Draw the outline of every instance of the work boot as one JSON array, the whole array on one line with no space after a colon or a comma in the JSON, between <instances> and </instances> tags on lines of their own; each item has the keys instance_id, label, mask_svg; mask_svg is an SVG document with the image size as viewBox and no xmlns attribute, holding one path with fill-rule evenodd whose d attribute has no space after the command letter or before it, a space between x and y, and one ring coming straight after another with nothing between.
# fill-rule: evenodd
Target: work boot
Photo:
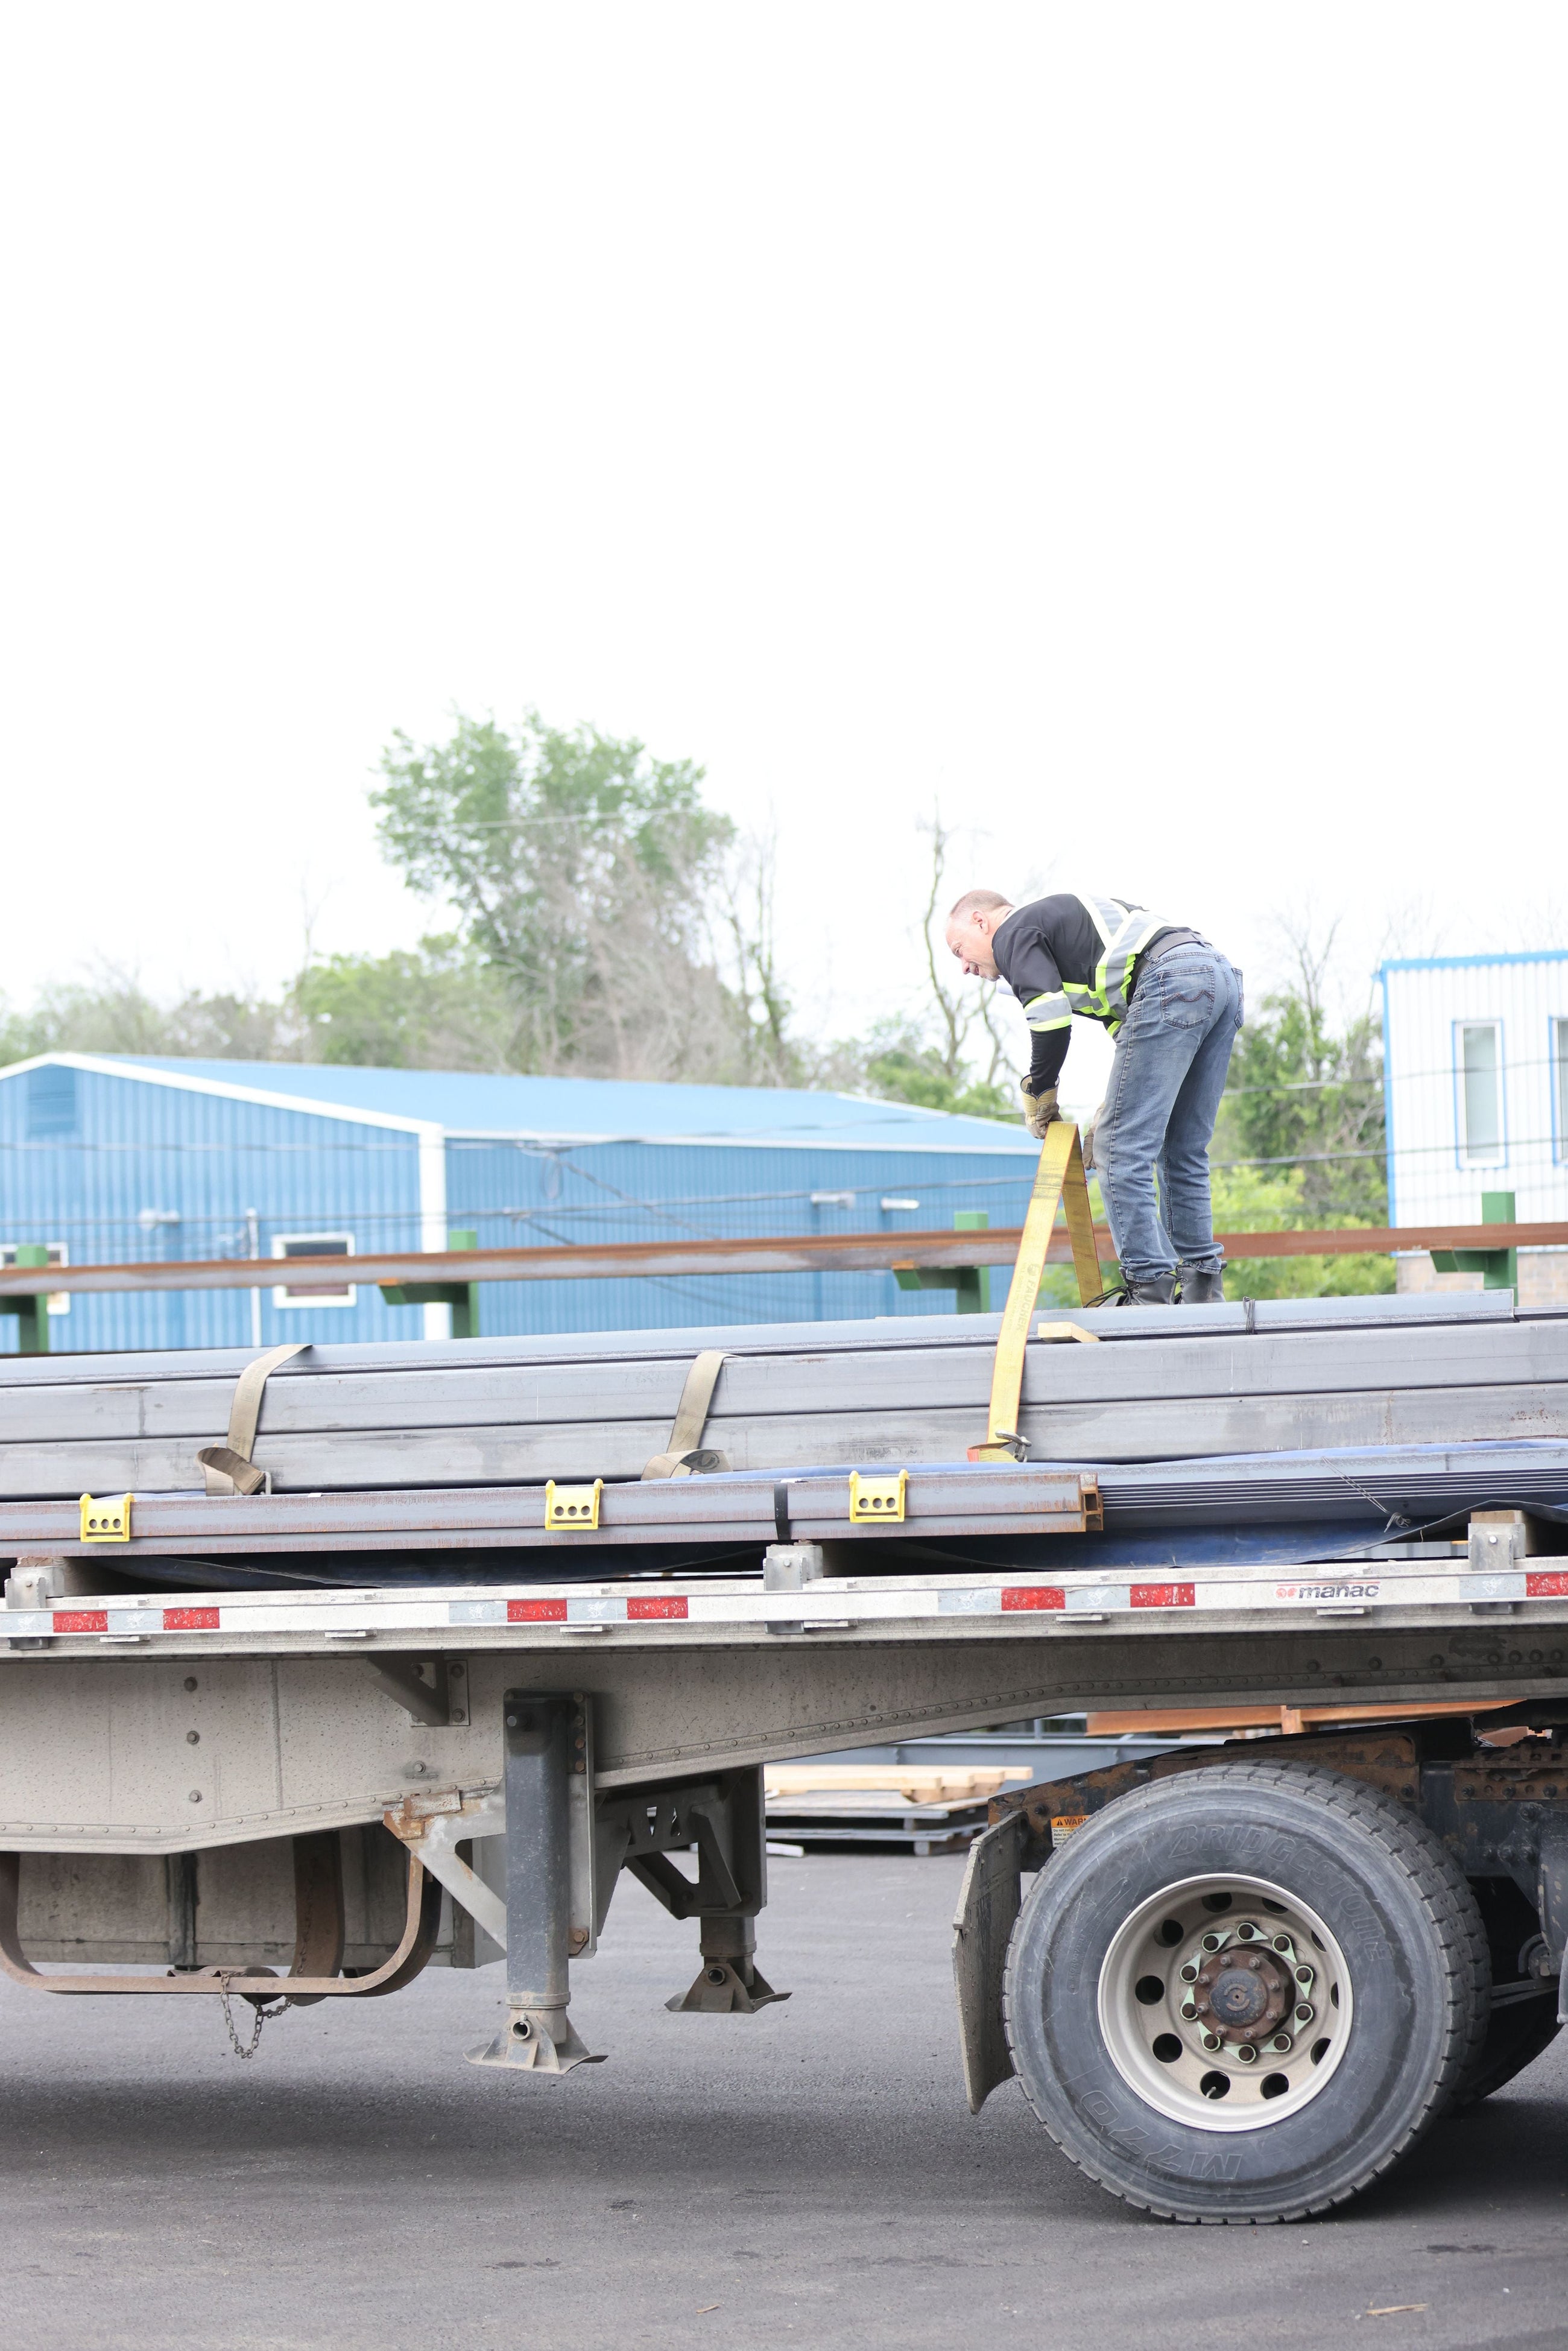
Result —
<instances>
[{"instance_id":1,"label":"work boot","mask_svg":"<svg viewBox=\"0 0 1568 2351\"><path fill-rule=\"evenodd\" d=\"M1206 1267L1183 1267L1179 1269L1182 1304L1196 1304L1224 1302L1223 1265L1218 1264Z\"/></svg>"},{"instance_id":2,"label":"work boot","mask_svg":"<svg viewBox=\"0 0 1568 2351\"><path fill-rule=\"evenodd\" d=\"M1117 1303L1124 1306L1169 1304L1175 1303L1176 1273L1172 1271L1160 1274L1142 1281L1127 1280Z\"/></svg>"}]
</instances>

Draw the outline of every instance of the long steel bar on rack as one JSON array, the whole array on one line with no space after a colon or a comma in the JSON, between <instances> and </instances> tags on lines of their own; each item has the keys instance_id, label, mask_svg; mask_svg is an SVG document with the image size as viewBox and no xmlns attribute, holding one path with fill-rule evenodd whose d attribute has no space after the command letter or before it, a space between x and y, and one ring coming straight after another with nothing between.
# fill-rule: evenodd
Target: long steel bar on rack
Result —
<instances>
[{"instance_id":1,"label":"long steel bar on rack","mask_svg":"<svg viewBox=\"0 0 1568 2351\"><path fill-rule=\"evenodd\" d=\"M875 1270L899 1265L948 1268L1015 1263L1026 1228L1000 1228L984 1231L895 1232L556 1245L537 1249L367 1253L349 1259L219 1259L0 1269L0 1299L57 1293L138 1292L267 1288L286 1282L291 1293L315 1289L341 1291L346 1280L364 1284L514 1281L800 1270ZM1518 1223L1226 1233L1216 1236L1229 1259L1568 1247L1568 1222ZM1074 1261L1072 1233L1059 1228L1049 1238L1045 1262ZM1107 1228L1093 1227L1095 1263L1114 1258Z\"/></svg>"}]
</instances>

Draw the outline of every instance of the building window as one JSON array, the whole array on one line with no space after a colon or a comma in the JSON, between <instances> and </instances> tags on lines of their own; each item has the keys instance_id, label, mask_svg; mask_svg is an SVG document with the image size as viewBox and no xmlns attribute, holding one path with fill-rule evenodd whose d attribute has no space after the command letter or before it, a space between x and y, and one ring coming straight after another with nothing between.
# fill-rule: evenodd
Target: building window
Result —
<instances>
[{"instance_id":1,"label":"building window","mask_svg":"<svg viewBox=\"0 0 1568 2351\"><path fill-rule=\"evenodd\" d=\"M1505 1155L1500 1021L1459 1023L1458 1027L1458 1098L1460 1164L1471 1165L1502 1165Z\"/></svg>"},{"instance_id":2,"label":"building window","mask_svg":"<svg viewBox=\"0 0 1568 2351\"><path fill-rule=\"evenodd\" d=\"M1551 1021L1552 1043L1553 1129L1554 1157L1561 1164L1568 1164L1568 1019L1557 1018Z\"/></svg>"},{"instance_id":3,"label":"building window","mask_svg":"<svg viewBox=\"0 0 1568 2351\"><path fill-rule=\"evenodd\" d=\"M354 1253L354 1241L350 1235L318 1233L274 1236L270 1252L275 1259L339 1257L351 1257ZM279 1309L334 1309L353 1307L357 1301L357 1288L352 1282L331 1288L295 1288L285 1284L273 1287L273 1304Z\"/></svg>"},{"instance_id":4,"label":"building window","mask_svg":"<svg viewBox=\"0 0 1568 2351\"><path fill-rule=\"evenodd\" d=\"M69 1291L48 1293L47 1303L47 1312L53 1316L69 1314L71 1300ZM68 1264L68 1247L62 1242L49 1242L46 1244L47 1264L64 1266ZM18 1244L0 1244L0 1267L12 1267L16 1263Z\"/></svg>"}]
</instances>

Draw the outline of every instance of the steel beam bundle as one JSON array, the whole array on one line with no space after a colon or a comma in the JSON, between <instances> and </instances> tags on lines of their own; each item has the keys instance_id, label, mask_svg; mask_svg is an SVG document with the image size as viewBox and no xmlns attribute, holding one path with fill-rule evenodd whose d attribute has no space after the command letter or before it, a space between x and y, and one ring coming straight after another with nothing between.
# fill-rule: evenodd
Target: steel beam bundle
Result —
<instances>
[{"instance_id":1,"label":"steel beam bundle","mask_svg":"<svg viewBox=\"0 0 1568 2351\"><path fill-rule=\"evenodd\" d=\"M960 1460L984 1434L998 1317L974 1317L694 1332L636 1333L431 1346L310 1347L275 1371L265 1386L254 1458L276 1495L635 1479L666 1448L690 1362L716 1341L725 1353L700 1442L731 1468L758 1472ZM1500 1296L1347 1300L1192 1310L1102 1310L1051 1318L1093 1332L1097 1345L1033 1339L1027 1352L1019 1427L1033 1460L1108 1465L1371 1446L1423 1446L1568 1437L1568 1317L1519 1317ZM244 1353L9 1359L0 1378L0 1498L186 1492L203 1482L197 1450L222 1444Z\"/></svg>"},{"instance_id":2,"label":"steel beam bundle","mask_svg":"<svg viewBox=\"0 0 1568 2351\"><path fill-rule=\"evenodd\" d=\"M1285 1542L1254 1546L1258 1564L1273 1555L1328 1558L1360 1552L1402 1554L1424 1529L1495 1503L1568 1520L1568 1440L1525 1443L1257 1456L1094 1469L1042 1464L924 1466L885 1478L821 1470L759 1476L743 1473L576 1488L405 1488L366 1493L133 1496L126 1540L100 1552L80 1540L80 1504L55 1500L0 1502L0 1556L80 1558L131 1577L162 1561L280 1562L325 1560L344 1553L343 1581L362 1581L368 1553L382 1556L382 1577L396 1573L398 1555L416 1554L421 1580L437 1581L429 1554L465 1554L460 1578L476 1572L472 1553L532 1552L551 1573L594 1578L681 1552L691 1564L786 1542L854 1547L873 1573L888 1542L972 1546L993 1537L1050 1539L1027 1556L1068 1570L1141 1556L1137 1535L1149 1530L1179 1539L1197 1530L1213 1558L1245 1556L1223 1538L1229 1529L1281 1530ZM551 1517L563 1494L591 1520L562 1531Z\"/></svg>"}]
</instances>

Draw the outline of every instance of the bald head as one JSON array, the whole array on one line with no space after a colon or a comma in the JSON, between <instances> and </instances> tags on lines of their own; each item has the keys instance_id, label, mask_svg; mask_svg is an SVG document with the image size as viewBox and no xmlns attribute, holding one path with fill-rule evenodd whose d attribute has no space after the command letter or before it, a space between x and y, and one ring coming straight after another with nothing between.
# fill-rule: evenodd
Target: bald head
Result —
<instances>
[{"instance_id":1,"label":"bald head","mask_svg":"<svg viewBox=\"0 0 1568 2351\"><path fill-rule=\"evenodd\" d=\"M962 894L950 908L949 920L964 918L978 913L992 914L1010 904L1000 893L987 888L974 888Z\"/></svg>"},{"instance_id":2,"label":"bald head","mask_svg":"<svg viewBox=\"0 0 1568 2351\"><path fill-rule=\"evenodd\" d=\"M1014 910L1012 904L992 889L977 888L966 892L955 902L946 922L946 939L950 951L963 965L967 974L994 980L999 976L991 943L996 932Z\"/></svg>"}]
</instances>

